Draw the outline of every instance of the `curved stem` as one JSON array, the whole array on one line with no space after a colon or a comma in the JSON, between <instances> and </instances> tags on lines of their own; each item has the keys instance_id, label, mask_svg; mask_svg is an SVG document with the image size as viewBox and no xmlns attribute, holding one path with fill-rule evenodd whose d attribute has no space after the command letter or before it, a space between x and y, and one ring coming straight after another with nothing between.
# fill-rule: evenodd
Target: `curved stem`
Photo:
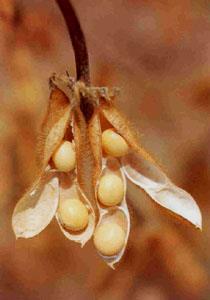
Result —
<instances>
[{"instance_id":1,"label":"curved stem","mask_svg":"<svg viewBox=\"0 0 210 300\"><path fill-rule=\"evenodd\" d=\"M90 85L90 81L89 62L88 53L87 49L84 35L80 25L80 23L72 5L69 0L55 0L58 5L61 11L68 29L74 51L76 66L77 80L81 80L85 82L87 84L85 85Z\"/></svg>"}]
</instances>

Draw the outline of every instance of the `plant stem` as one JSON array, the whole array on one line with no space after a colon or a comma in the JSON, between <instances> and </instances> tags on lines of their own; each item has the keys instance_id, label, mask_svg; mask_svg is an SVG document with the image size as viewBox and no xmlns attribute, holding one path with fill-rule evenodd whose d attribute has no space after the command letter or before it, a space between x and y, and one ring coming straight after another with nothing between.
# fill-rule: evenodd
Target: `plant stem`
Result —
<instances>
[{"instance_id":1,"label":"plant stem","mask_svg":"<svg viewBox=\"0 0 210 300\"><path fill-rule=\"evenodd\" d=\"M86 44L85 38L78 18L76 14L72 5L69 0L56 0L56 2L60 9L65 21L71 40L74 52L76 64L76 68L77 80L81 80L85 82L86 85L90 85L89 59Z\"/></svg>"}]
</instances>

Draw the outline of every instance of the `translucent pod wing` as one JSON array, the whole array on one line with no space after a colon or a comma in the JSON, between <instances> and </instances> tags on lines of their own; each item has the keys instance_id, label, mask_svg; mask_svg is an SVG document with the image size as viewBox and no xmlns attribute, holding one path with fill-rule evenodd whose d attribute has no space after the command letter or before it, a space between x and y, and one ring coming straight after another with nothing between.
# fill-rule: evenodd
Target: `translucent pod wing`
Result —
<instances>
[{"instance_id":1,"label":"translucent pod wing","mask_svg":"<svg viewBox=\"0 0 210 300\"><path fill-rule=\"evenodd\" d=\"M59 187L58 178L55 172L47 172L43 177L35 182L30 190L26 192L24 196L18 202L15 207L12 218L12 227L15 234L18 239L20 237L25 238L30 238L38 234L50 223L56 212L58 204L59 198Z\"/></svg>"},{"instance_id":2,"label":"translucent pod wing","mask_svg":"<svg viewBox=\"0 0 210 300\"><path fill-rule=\"evenodd\" d=\"M150 162L139 156L135 153L130 153L122 159L123 168L126 175L133 183L145 190L146 193L156 202L160 205L166 208L187 220L193 224L200 229L202 228L202 218L200 210L198 206L192 196L188 193L182 189L178 187L165 175L161 169Z\"/></svg>"}]
</instances>

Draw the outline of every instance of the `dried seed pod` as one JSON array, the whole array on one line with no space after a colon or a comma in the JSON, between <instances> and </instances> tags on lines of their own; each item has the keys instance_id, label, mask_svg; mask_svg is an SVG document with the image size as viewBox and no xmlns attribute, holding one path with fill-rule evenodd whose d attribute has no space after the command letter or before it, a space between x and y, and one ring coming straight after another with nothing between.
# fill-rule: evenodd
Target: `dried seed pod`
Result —
<instances>
[{"instance_id":1,"label":"dried seed pod","mask_svg":"<svg viewBox=\"0 0 210 300\"><path fill-rule=\"evenodd\" d=\"M94 158L94 176L93 180L94 184L94 188L96 186L98 179L101 173L102 165L102 155L101 136L101 126L99 114L98 110L95 110L89 122L88 129L88 133L90 141L92 151Z\"/></svg>"},{"instance_id":2,"label":"dried seed pod","mask_svg":"<svg viewBox=\"0 0 210 300\"><path fill-rule=\"evenodd\" d=\"M90 139L88 123L86 121L84 116L79 107L76 107L73 112L73 116L72 125L75 145L76 157L76 164L77 182L81 191L84 195L90 202L96 214L97 214L97 210L95 194L95 184L94 179L96 175L95 162L92 146Z\"/></svg>"},{"instance_id":3,"label":"dried seed pod","mask_svg":"<svg viewBox=\"0 0 210 300\"><path fill-rule=\"evenodd\" d=\"M58 204L59 196L59 185L57 173L48 171L50 172L46 172L42 179L38 179L33 185L31 189L22 197L16 205L13 213L12 220L12 224L13 230L17 238L20 237L25 238L29 238L34 236L40 233L50 223L56 212Z\"/></svg>"},{"instance_id":4,"label":"dried seed pod","mask_svg":"<svg viewBox=\"0 0 210 300\"><path fill-rule=\"evenodd\" d=\"M64 209L58 209L56 216L59 225L61 230L66 237L71 240L80 243L82 247L91 237L93 233L95 226L95 215L91 205L89 201L85 196L79 189L76 183L76 179L74 174L62 173L59 174L60 182L60 190L59 207ZM67 208L66 205L66 200L74 198L73 211L70 216L66 211L66 216L64 216L64 212L62 210ZM81 214L81 209L83 216L79 215L76 217L80 218L77 220L74 214L76 211L76 215L79 211ZM76 204L74 203L76 198ZM69 216L71 219L70 221Z\"/></svg>"},{"instance_id":5,"label":"dried seed pod","mask_svg":"<svg viewBox=\"0 0 210 300\"><path fill-rule=\"evenodd\" d=\"M119 262L125 250L130 230L130 217L128 209L126 202L126 181L118 160L114 158L109 157L103 160L103 164L101 176L112 175L118 176L118 177L123 183L123 198L121 202L115 206L109 207L103 206L98 200L99 215L99 219L94 236L94 242L99 254L106 262L110 267L114 268L115 263ZM113 224L112 232L108 233L108 229L112 226ZM99 182L96 187L98 191ZM115 242L113 239L114 235L116 240ZM104 237L100 234L105 234ZM106 245L102 243L108 243Z\"/></svg>"},{"instance_id":6,"label":"dried seed pod","mask_svg":"<svg viewBox=\"0 0 210 300\"><path fill-rule=\"evenodd\" d=\"M16 237L30 238L41 232L50 222L54 216L57 208L59 196L59 186L58 177L56 177L56 172L50 172L47 165L53 153L63 138L70 118L71 109L69 100L62 91L56 88L51 93L47 114L43 123L41 131L38 140L38 157L39 167L34 181L29 189L17 203L12 216L12 226Z\"/></svg>"},{"instance_id":7,"label":"dried seed pod","mask_svg":"<svg viewBox=\"0 0 210 300\"><path fill-rule=\"evenodd\" d=\"M107 154L114 157L121 157L127 154L129 150L129 147L127 143L123 137L114 130L112 129L108 129L102 132L102 147L106 154Z\"/></svg>"},{"instance_id":8,"label":"dried seed pod","mask_svg":"<svg viewBox=\"0 0 210 300\"><path fill-rule=\"evenodd\" d=\"M40 134L38 138L37 149L37 157L38 161L41 171L44 171L52 155L61 142L64 136L66 129L69 124L71 112L71 108L69 100L63 92L57 88L51 91L49 104L47 113L44 122L43 122Z\"/></svg>"},{"instance_id":9,"label":"dried seed pod","mask_svg":"<svg viewBox=\"0 0 210 300\"><path fill-rule=\"evenodd\" d=\"M130 180L135 184L145 190L146 193L156 202L160 205L170 210L176 214L187 220L200 229L202 228L202 216L199 208L192 196L188 193L174 184L165 174L157 163L139 143L135 133L132 129L127 119L110 103L105 103L102 108L102 112L104 116L121 135L125 138L132 150L126 157L122 158L122 162L124 166L124 171L129 180Z\"/></svg>"},{"instance_id":10,"label":"dried seed pod","mask_svg":"<svg viewBox=\"0 0 210 300\"><path fill-rule=\"evenodd\" d=\"M57 170L61 172L68 172L72 171L75 167L76 163L76 158L74 149L72 143L68 141L62 141L62 142L58 147L53 154L52 159L53 162Z\"/></svg>"},{"instance_id":11,"label":"dried seed pod","mask_svg":"<svg viewBox=\"0 0 210 300\"><path fill-rule=\"evenodd\" d=\"M102 104L101 111L103 115L107 120L115 129L126 141L132 150L136 151L139 155L143 156L145 159L150 161L155 164L156 164L155 160L151 157L147 151L140 145L139 144L137 137L137 133L131 128L131 124L130 123L124 115L120 113L113 103L106 103L108 102Z\"/></svg>"},{"instance_id":12,"label":"dried seed pod","mask_svg":"<svg viewBox=\"0 0 210 300\"><path fill-rule=\"evenodd\" d=\"M96 116L96 118L92 118L88 121L83 113L80 108L80 94L79 87L82 83L78 83L74 88L70 88L69 83L69 78L63 78L54 76L53 79L52 85L56 87L63 92L71 104L72 119L71 120L72 131L74 138L76 158L76 180L78 187L78 191L85 202L88 203L91 213L91 221L85 230L85 234L80 237L79 235L73 237L68 235L70 234L64 230L65 235L71 239L80 242L83 246L91 236L93 231L92 226L94 229L95 223L95 219L97 216L97 208L95 194L95 184L97 176L98 171L96 165L96 159L94 149L96 149L93 134L95 137L95 133L100 127L97 122L98 116L95 112L93 106L93 116ZM100 160L98 159L98 165ZM90 227L92 231L91 233Z\"/></svg>"}]
</instances>

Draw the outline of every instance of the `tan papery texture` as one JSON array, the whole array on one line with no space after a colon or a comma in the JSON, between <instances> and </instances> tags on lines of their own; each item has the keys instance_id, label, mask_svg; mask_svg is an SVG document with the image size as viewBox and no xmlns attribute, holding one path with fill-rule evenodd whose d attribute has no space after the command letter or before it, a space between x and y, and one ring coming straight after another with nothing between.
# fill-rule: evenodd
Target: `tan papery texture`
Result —
<instances>
[{"instance_id":1,"label":"tan papery texture","mask_svg":"<svg viewBox=\"0 0 210 300\"><path fill-rule=\"evenodd\" d=\"M94 186L95 186L100 175L102 167L102 153L101 134L101 127L99 114L97 110L95 110L95 111L89 122L88 129L90 142L94 158Z\"/></svg>"},{"instance_id":2,"label":"tan papery texture","mask_svg":"<svg viewBox=\"0 0 210 300\"><path fill-rule=\"evenodd\" d=\"M103 164L101 176L103 176L106 174L114 174L118 176L122 179L124 186L124 196L122 202L115 206L110 207L106 207L102 205L99 201L97 201L99 212L99 221L97 227L101 224L107 222L114 222L121 226L125 233L125 242L123 247L121 251L117 254L113 256L105 256L98 252L102 258L110 267L114 269L114 265L120 261L126 249L127 244L130 231L130 216L126 201L126 191L127 187L126 180L118 160L112 157L108 157L103 159ZM98 188L98 184L97 186L96 188Z\"/></svg>"},{"instance_id":3,"label":"tan papery texture","mask_svg":"<svg viewBox=\"0 0 210 300\"><path fill-rule=\"evenodd\" d=\"M95 173L95 161L91 144L90 139L89 133L88 124L84 116L79 107L76 107L73 112L73 116L72 123L74 139L75 144L76 156L76 160L77 180L79 187L85 198L89 200L94 211L97 216L97 209L95 195L95 187L94 183Z\"/></svg>"},{"instance_id":4,"label":"tan papery texture","mask_svg":"<svg viewBox=\"0 0 210 300\"><path fill-rule=\"evenodd\" d=\"M16 205L13 213L12 220L12 227L17 238L20 237L25 238L29 238L34 236L40 233L51 221L54 216L57 209L59 197L59 184L58 177L56 172L46 172L44 176L40 180L36 181L32 187L19 201Z\"/></svg>"},{"instance_id":5,"label":"tan papery texture","mask_svg":"<svg viewBox=\"0 0 210 300\"><path fill-rule=\"evenodd\" d=\"M120 135L122 135L133 150L146 159L150 161L155 164L157 164L154 158L152 158L148 152L141 146L139 146L139 143L137 139L137 134L132 128L131 130L131 125L130 123L124 115L114 106L112 102L105 102L107 103L103 103L101 107L101 111L104 116L108 121L117 131Z\"/></svg>"},{"instance_id":6,"label":"tan papery texture","mask_svg":"<svg viewBox=\"0 0 210 300\"><path fill-rule=\"evenodd\" d=\"M47 113L43 122L40 134L38 137L37 145L38 159L39 164L42 170L45 168L53 153L57 147L61 142L64 136L66 129L69 124L71 107L69 100L62 91L56 88L51 92Z\"/></svg>"}]
</instances>

